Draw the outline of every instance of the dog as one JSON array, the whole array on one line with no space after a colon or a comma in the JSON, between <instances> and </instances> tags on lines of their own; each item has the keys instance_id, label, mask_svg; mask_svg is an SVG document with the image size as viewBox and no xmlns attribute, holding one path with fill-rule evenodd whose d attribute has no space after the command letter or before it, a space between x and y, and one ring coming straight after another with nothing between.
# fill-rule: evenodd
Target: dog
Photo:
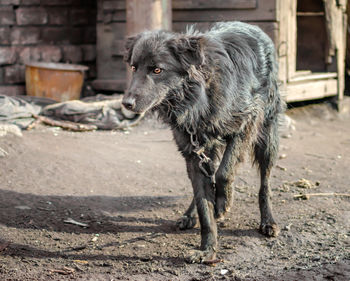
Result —
<instances>
[{"instance_id":1,"label":"dog","mask_svg":"<svg viewBox=\"0 0 350 281\"><path fill-rule=\"evenodd\" d=\"M186 259L191 263L215 263L218 244L216 220L222 218L228 211L232 203L232 186L237 165L243 161L246 152L250 152L254 164L259 168L261 181L259 195L259 204L261 216L260 232L269 237L278 236L279 228L273 216L270 199L269 176L278 152L279 140L278 129L285 107L278 89L278 69L273 42L259 27L240 22L216 23L208 32L200 32L191 27L184 33L177 33L166 31L146 31L126 39L124 60L131 66L132 76L130 85L123 98L122 104L127 109L139 114L150 110L157 111L160 118L171 127L175 141L186 162L187 171L193 187L194 199L186 212L177 222L179 229L190 229L196 225L198 212L201 232L201 243L200 250L192 250Z\"/></svg>"}]
</instances>

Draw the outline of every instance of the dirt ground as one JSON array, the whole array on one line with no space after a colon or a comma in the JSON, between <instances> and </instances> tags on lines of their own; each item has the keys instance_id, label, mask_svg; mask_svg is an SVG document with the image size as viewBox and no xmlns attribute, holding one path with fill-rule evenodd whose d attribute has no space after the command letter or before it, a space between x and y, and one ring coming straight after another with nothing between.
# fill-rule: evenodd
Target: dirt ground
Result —
<instances>
[{"instance_id":1,"label":"dirt ground","mask_svg":"<svg viewBox=\"0 0 350 281\"><path fill-rule=\"evenodd\" d=\"M219 245L218 256L223 261L212 266L186 263L183 258L188 251L199 246L200 238L198 226L194 230L181 231L176 229L175 223L191 201L192 189L186 175L185 165L174 144L170 130L151 118L144 121L137 127L127 131L102 131L83 133L73 133L50 127L40 126L30 131L24 131L22 137L11 134L0 137L0 147L3 151L0 162L0 280L7 280L350 280L350 198L339 194L349 194L350 166L350 112L345 113L339 116L326 105L313 105L287 111L289 116L295 121L296 130L284 133L281 143L280 158L272 175L273 200L275 215L281 227L280 237L266 238L258 233L259 215L257 202L258 180L256 169L248 163L240 168L235 182L234 205L224 221L219 223ZM307 193L321 193L327 196L315 196L305 200L295 200L294 196ZM70 219L82 223L81 226L64 222Z\"/></svg>"}]
</instances>

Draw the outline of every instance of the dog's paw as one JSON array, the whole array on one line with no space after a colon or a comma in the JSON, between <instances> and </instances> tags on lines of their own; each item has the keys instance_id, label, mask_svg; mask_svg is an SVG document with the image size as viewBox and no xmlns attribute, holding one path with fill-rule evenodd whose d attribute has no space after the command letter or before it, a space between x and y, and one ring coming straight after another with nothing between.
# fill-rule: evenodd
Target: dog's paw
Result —
<instances>
[{"instance_id":1,"label":"dog's paw","mask_svg":"<svg viewBox=\"0 0 350 281\"><path fill-rule=\"evenodd\" d=\"M230 210L230 205L228 201L227 201L225 197L219 197L216 199L215 212L215 219L218 221L224 218L225 214Z\"/></svg>"},{"instance_id":2,"label":"dog's paw","mask_svg":"<svg viewBox=\"0 0 350 281\"><path fill-rule=\"evenodd\" d=\"M277 237L279 234L280 233L280 229L276 223L263 223L260 225L260 229L259 229L262 234L268 237Z\"/></svg>"},{"instance_id":3,"label":"dog's paw","mask_svg":"<svg viewBox=\"0 0 350 281\"><path fill-rule=\"evenodd\" d=\"M203 251L199 250L191 250L185 258L186 262L193 264L193 263L197 263L212 264L221 261L216 259L216 251L212 249L210 249L208 250Z\"/></svg>"},{"instance_id":4,"label":"dog's paw","mask_svg":"<svg viewBox=\"0 0 350 281\"><path fill-rule=\"evenodd\" d=\"M177 220L176 225L180 230L183 230L190 229L194 228L197 223L197 218L195 217L187 216L183 216Z\"/></svg>"}]
</instances>

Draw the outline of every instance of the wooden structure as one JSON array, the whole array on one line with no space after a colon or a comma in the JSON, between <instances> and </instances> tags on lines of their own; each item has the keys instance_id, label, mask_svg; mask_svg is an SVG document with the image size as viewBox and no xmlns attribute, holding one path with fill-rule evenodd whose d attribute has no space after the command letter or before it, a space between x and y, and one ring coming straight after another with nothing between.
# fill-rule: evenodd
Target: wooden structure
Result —
<instances>
[{"instance_id":1,"label":"wooden structure","mask_svg":"<svg viewBox=\"0 0 350 281\"><path fill-rule=\"evenodd\" d=\"M97 47L97 73L98 79L93 84L95 88L104 90L123 91L126 86L126 69L122 59L124 38L128 34L136 33L143 30L162 27L170 29L171 23L173 31L184 31L187 25L196 24L198 29L204 30L210 27L214 22L239 20L260 26L274 41L278 55L279 65L279 77L282 92L288 102L316 99L331 96L337 96L339 100L342 99L344 88L344 70L346 31L346 0L196 0L149 0L145 1L131 0L98 0Z\"/></svg>"}]
</instances>

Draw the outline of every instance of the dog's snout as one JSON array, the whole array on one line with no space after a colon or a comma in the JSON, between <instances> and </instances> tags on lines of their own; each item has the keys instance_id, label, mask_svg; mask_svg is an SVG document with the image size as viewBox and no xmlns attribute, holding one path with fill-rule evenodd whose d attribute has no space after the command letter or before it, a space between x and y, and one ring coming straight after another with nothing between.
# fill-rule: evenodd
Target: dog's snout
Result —
<instances>
[{"instance_id":1,"label":"dog's snout","mask_svg":"<svg viewBox=\"0 0 350 281\"><path fill-rule=\"evenodd\" d=\"M135 99L133 98L124 98L122 102L122 103L125 108L129 110L133 110L135 106Z\"/></svg>"}]
</instances>

